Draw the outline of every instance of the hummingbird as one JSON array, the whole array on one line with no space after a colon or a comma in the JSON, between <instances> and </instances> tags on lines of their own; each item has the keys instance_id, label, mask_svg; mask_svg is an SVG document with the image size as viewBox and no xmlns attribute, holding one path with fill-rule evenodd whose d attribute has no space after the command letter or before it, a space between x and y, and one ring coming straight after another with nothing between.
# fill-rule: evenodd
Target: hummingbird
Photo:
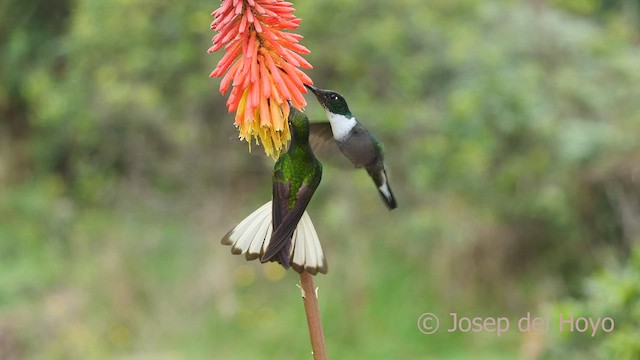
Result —
<instances>
[{"instance_id":1,"label":"hummingbird","mask_svg":"<svg viewBox=\"0 0 640 360\"><path fill-rule=\"evenodd\" d=\"M373 137L369 131L359 122L351 112L344 97L340 94L331 90L323 90L311 85L304 85L314 94L326 113L330 122L311 123L312 146L316 152L330 152L335 143L339 149L351 162L357 168L364 167L374 182L386 206L391 210L397 208L397 203L390 186L386 172L382 147L381 143Z\"/></svg>"},{"instance_id":2,"label":"hummingbird","mask_svg":"<svg viewBox=\"0 0 640 360\"><path fill-rule=\"evenodd\" d=\"M286 269L292 267L299 273L306 271L312 274L327 272L327 265L319 239L306 209L321 180L322 174L322 165L316 158L309 144L309 122L307 116L296 108L289 102L290 109L288 118L291 140L287 152L280 156L274 166L272 182L272 201L268 202L248 216L222 238L222 245L232 245L232 254L245 254L247 261L259 258L261 262L277 261Z\"/></svg>"}]
</instances>

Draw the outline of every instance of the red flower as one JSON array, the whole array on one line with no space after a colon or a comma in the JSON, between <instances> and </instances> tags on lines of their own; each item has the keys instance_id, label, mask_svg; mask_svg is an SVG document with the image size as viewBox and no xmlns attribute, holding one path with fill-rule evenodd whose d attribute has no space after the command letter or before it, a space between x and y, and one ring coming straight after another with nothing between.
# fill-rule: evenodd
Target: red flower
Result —
<instances>
[{"instance_id":1,"label":"red flower","mask_svg":"<svg viewBox=\"0 0 640 360\"><path fill-rule=\"evenodd\" d=\"M313 68L300 54L308 54L309 50L298 43L302 36L283 31L297 29L301 19L294 17L292 3L280 0L222 0L220 7L211 14L215 17L210 28L218 32L213 38L213 46L208 49L210 54L224 47L226 52L209 77L219 77L226 73L220 84L220 90L224 95L231 84L232 89L227 102L229 112L236 111L235 124L240 130L240 138L250 142L253 137L262 141L266 154L272 157L278 157L283 146L290 138L287 120L289 107L286 101L290 99L296 108L304 108L307 104L302 94L307 92L303 84L313 84L312 80L299 68Z\"/></svg>"}]
</instances>

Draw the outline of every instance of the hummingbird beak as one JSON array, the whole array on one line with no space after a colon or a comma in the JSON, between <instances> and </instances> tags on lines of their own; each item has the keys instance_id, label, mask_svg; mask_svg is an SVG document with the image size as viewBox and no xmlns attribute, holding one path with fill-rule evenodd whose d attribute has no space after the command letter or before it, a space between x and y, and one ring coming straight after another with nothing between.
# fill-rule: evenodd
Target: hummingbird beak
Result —
<instances>
[{"instance_id":1,"label":"hummingbird beak","mask_svg":"<svg viewBox=\"0 0 640 360\"><path fill-rule=\"evenodd\" d=\"M309 89L312 93L317 94L317 92L319 89L311 85L305 84L304 85L305 87Z\"/></svg>"}]
</instances>

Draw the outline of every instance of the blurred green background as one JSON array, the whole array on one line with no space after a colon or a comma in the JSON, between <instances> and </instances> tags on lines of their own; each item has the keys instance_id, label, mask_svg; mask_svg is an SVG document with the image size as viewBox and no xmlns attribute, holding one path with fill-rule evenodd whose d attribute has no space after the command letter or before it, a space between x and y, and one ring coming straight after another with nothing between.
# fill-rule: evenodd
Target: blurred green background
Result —
<instances>
[{"instance_id":1,"label":"blurred green background","mask_svg":"<svg viewBox=\"0 0 640 360\"><path fill-rule=\"evenodd\" d=\"M318 86L338 90L348 98L353 111L385 145L390 178L400 207L388 213L364 171L349 172L325 166L323 181L309 208L329 259L330 273L316 277L329 355L335 359L640 359L640 2L633 0L394 0L294 0L313 70L307 72ZM248 156L246 143L239 143L216 80L207 78L222 54L209 55L211 14L218 1L116 0L3 0L0 4L0 359L306 359L311 352L296 273L245 261L218 243L223 234L269 198L272 163L258 149ZM513 321L506 334L447 332L451 311L464 316L507 316ZM556 321L559 316L613 317L616 329L609 333L559 332ZM549 332L521 334L514 321L527 313L551 316ZM434 335L422 335L415 323L425 311L440 315L442 329ZM307 95L312 120L325 116L314 99Z\"/></svg>"}]
</instances>

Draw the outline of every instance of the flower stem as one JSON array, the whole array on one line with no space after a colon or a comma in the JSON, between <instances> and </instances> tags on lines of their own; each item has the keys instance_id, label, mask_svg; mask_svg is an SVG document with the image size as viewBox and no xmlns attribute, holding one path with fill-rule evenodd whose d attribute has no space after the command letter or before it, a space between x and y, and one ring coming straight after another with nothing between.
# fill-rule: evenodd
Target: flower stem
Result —
<instances>
[{"instance_id":1,"label":"flower stem","mask_svg":"<svg viewBox=\"0 0 640 360\"><path fill-rule=\"evenodd\" d=\"M324 336L319 311L317 297L312 275L305 271L300 274L301 287L303 291L303 299L311 342L314 360L327 360L327 355Z\"/></svg>"}]
</instances>

